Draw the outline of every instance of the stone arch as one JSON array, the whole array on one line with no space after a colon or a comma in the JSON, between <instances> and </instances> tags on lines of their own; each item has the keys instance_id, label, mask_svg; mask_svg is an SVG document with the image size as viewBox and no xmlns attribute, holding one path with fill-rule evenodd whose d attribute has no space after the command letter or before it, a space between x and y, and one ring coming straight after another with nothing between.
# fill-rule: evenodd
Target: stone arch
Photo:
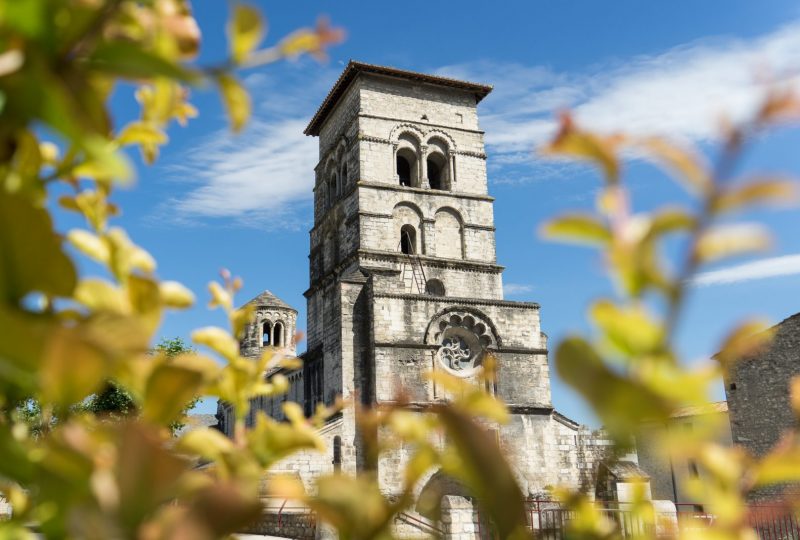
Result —
<instances>
[{"instance_id":1,"label":"stone arch","mask_svg":"<svg viewBox=\"0 0 800 540\"><path fill-rule=\"evenodd\" d=\"M441 280L434 278L427 280L426 284L425 289L426 294L433 296L446 296L446 290L444 284Z\"/></svg>"},{"instance_id":2,"label":"stone arch","mask_svg":"<svg viewBox=\"0 0 800 540\"><path fill-rule=\"evenodd\" d=\"M266 320L261 323L261 337L260 344L262 347L266 346L270 346L272 343L272 338L273 330L271 321Z\"/></svg>"},{"instance_id":3,"label":"stone arch","mask_svg":"<svg viewBox=\"0 0 800 540\"><path fill-rule=\"evenodd\" d=\"M421 515L429 519L436 519L439 514L439 509L443 496L453 495L463 497L469 499L473 499L469 491L461 482L437 469L422 486L416 498L417 502L414 509Z\"/></svg>"},{"instance_id":4,"label":"stone arch","mask_svg":"<svg viewBox=\"0 0 800 540\"><path fill-rule=\"evenodd\" d=\"M397 182L401 185L409 187L420 187L421 169L420 162L421 164L421 138L416 134L410 131L405 131L398 134L396 141L394 143L394 155L393 157Z\"/></svg>"},{"instance_id":5,"label":"stone arch","mask_svg":"<svg viewBox=\"0 0 800 540\"><path fill-rule=\"evenodd\" d=\"M427 132L426 136L427 144L429 144L436 139L441 139L444 145L453 151L457 150L456 149L456 144L453 138L446 132L442 130L438 129L432 129Z\"/></svg>"},{"instance_id":6,"label":"stone arch","mask_svg":"<svg viewBox=\"0 0 800 540\"><path fill-rule=\"evenodd\" d=\"M403 134L409 134L416 139L419 145L425 136L422 130L414 124L408 123L401 123L394 126L390 132L389 140L393 142L397 142Z\"/></svg>"},{"instance_id":7,"label":"stone arch","mask_svg":"<svg viewBox=\"0 0 800 540\"><path fill-rule=\"evenodd\" d=\"M446 325L455 322L460 325L469 326L480 338L484 336L483 344L485 348L492 349L502 347L502 340L494 323L484 312L476 308L465 306L451 306L436 313L430 320L426 328L424 338L426 345L439 345L442 329L442 322ZM460 317L461 321L451 321L453 315ZM466 316L472 317L472 321L463 321ZM479 324L484 327L477 326Z\"/></svg>"},{"instance_id":8,"label":"stone arch","mask_svg":"<svg viewBox=\"0 0 800 540\"><path fill-rule=\"evenodd\" d=\"M281 347L285 346L285 331L286 325L281 321L276 321L273 327L273 337L272 335L273 346L277 347Z\"/></svg>"},{"instance_id":9,"label":"stone arch","mask_svg":"<svg viewBox=\"0 0 800 540\"><path fill-rule=\"evenodd\" d=\"M389 246L391 250L401 251L401 247L402 231L404 226L409 226L414 229L415 253L425 253L425 246L424 239L422 235L422 225L423 221L422 212L419 207L410 202L404 201L397 204L392 211L392 228L390 233L390 237L394 245Z\"/></svg>"},{"instance_id":10,"label":"stone arch","mask_svg":"<svg viewBox=\"0 0 800 540\"><path fill-rule=\"evenodd\" d=\"M450 207L441 207L435 212L434 239L434 250L435 256L444 258L457 259L464 259L464 232L463 219L458 211Z\"/></svg>"},{"instance_id":11,"label":"stone arch","mask_svg":"<svg viewBox=\"0 0 800 540\"><path fill-rule=\"evenodd\" d=\"M415 228L412 225L406 224L400 228L400 251L405 254L412 255L417 253L417 233Z\"/></svg>"}]
</instances>

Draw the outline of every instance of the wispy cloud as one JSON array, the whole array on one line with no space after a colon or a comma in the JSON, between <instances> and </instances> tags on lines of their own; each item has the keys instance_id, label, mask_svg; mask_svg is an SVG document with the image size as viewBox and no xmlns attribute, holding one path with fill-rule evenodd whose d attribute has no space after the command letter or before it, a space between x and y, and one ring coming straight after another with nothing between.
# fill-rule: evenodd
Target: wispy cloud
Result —
<instances>
[{"instance_id":1,"label":"wispy cloud","mask_svg":"<svg viewBox=\"0 0 800 540\"><path fill-rule=\"evenodd\" d=\"M242 134L234 135L226 128L213 132L167 167L167 175L184 187L181 193L165 203L158 211L159 215L185 224L222 218L239 225L277 228L296 227L304 222L297 210L310 202L314 181L314 169L318 155L316 139L304 135L303 131L338 70L316 66L291 65L271 76L261 73L249 76L245 82L253 97L255 108L252 120Z\"/></svg>"},{"instance_id":2,"label":"wispy cloud","mask_svg":"<svg viewBox=\"0 0 800 540\"><path fill-rule=\"evenodd\" d=\"M533 286L525 284L509 283L503 284L503 291L505 296L514 296L527 293L533 291Z\"/></svg>"},{"instance_id":3,"label":"wispy cloud","mask_svg":"<svg viewBox=\"0 0 800 540\"><path fill-rule=\"evenodd\" d=\"M764 259L699 274L691 281L694 286L706 286L736 284L749 281L758 280L783 276L800 275L800 254L794 254Z\"/></svg>"},{"instance_id":4,"label":"wispy cloud","mask_svg":"<svg viewBox=\"0 0 800 540\"><path fill-rule=\"evenodd\" d=\"M637 135L656 134L691 140L708 140L717 137L722 116L734 121L742 119L753 113L765 91L764 79L766 74L800 88L800 23L792 23L774 32L755 39L711 39L690 43L659 54L633 57L621 62L602 62L585 71L576 73L559 73L547 68L488 61L449 66L440 69L441 73L456 77L495 83L495 91L484 101L481 120L489 148L501 163L532 159L532 149L552 135L555 128L552 111L567 108L573 110L577 120L584 126L600 132L613 132L621 130Z\"/></svg>"},{"instance_id":5,"label":"wispy cloud","mask_svg":"<svg viewBox=\"0 0 800 540\"><path fill-rule=\"evenodd\" d=\"M611 132L623 129L634 134L659 134L702 142L715 137L721 116L735 121L751 114L766 89L760 78L767 72L800 89L800 22L795 22L762 37L747 40L717 38L690 43L659 54L637 56L620 61L600 62L580 72L558 72L548 67L485 61L442 67L435 71L450 76L495 84L495 89L481 107L481 120L490 154L490 176L498 183L516 183L558 177L575 172L574 166L552 161L534 161L533 149L555 132L554 111L570 107L581 124L598 131ZM246 224L297 224L297 208L311 200L317 140L303 136L301 131L334 80L340 67L319 68L299 64L282 71L251 75L247 81L257 105L254 121L246 133L234 138L225 129L215 133L185 155L171 168L170 176L184 180L189 188L165 204L161 213L179 221L191 221L223 218Z\"/></svg>"}]
</instances>

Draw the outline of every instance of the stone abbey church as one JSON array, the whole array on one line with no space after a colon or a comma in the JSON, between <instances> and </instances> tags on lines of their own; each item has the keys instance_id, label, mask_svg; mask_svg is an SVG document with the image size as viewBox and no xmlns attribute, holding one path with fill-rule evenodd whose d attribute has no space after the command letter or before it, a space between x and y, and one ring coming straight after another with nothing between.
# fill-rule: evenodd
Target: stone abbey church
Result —
<instances>
[{"instance_id":1,"label":"stone abbey church","mask_svg":"<svg viewBox=\"0 0 800 540\"><path fill-rule=\"evenodd\" d=\"M319 139L319 162L315 169L314 225L310 233L310 283L307 292L307 348L302 369L285 373L292 386L287 397L257 400L253 407L281 419L281 403L287 399L303 404L308 415L321 403L332 404L337 396L371 405L391 402L402 387L415 405L423 406L445 398L443 390L425 376L432 370L443 370L464 378L474 378L489 351L498 359L498 379L492 391L508 404L513 420L499 429L498 438L513 464L523 492L534 495L557 483L594 489L594 473L607 441L555 411L551 401L547 340L541 330L539 304L504 300L502 282L503 267L496 261L493 199L488 192L484 135L478 124L477 104L491 92L490 86L350 61L304 132ZM315 475L335 470L356 474L367 465L356 429L355 409L348 407L322 429L330 454L301 453L283 464L282 470L297 472L308 485ZM258 313L240 346L247 356L258 356L264 346L293 346L297 311L267 292L251 300ZM385 493L400 491L404 454L383 455L376 467ZM223 432L231 429L231 411L222 404L217 415ZM442 481L434 473L427 483Z\"/></svg>"}]
</instances>

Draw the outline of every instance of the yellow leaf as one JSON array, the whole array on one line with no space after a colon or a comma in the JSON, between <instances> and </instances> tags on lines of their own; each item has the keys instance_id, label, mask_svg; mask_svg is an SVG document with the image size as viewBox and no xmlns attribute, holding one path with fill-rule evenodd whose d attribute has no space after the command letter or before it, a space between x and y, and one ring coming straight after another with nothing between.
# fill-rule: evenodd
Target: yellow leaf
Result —
<instances>
[{"instance_id":1,"label":"yellow leaf","mask_svg":"<svg viewBox=\"0 0 800 540\"><path fill-rule=\"evenodd\" d=\"M94 260L104 264L108 264L110 257L110 252L107 244L102 239L87 231L78 229L68 231L67 238L72 245L80 251Z\"/></svg>"},{"instance_id":2,"label":"yellow leaf","mask_svg":"<svg viewBox=\"0 0 800 540\"><path fill-rule=\"evenodd\" d=\"M719 226L705 231L698 240L695 253L700 263L707 263L726 258L765 250L769 248L771 241L770 236L766 229L757 224L736 224L738 225Z\"/></svg>"},{"instance_id":3,"label":"yellow leaf","mask_svg":"<svg viewBox=\"0 0 800 540\"><path fill-rule=\"evenodd\" d=\"M774 333L765 321L751 320L740 324L726 337L719 351L714 357L726 369L741 359L755 356L771 343Z\"/></svg>"},{"instance_id":4,"label":"yellow leaf","mask_svg":"<svg viewBox=\"0 0 800 540\"><path fill-rule=\"evenodd\" d=\"M604 173L607 181L611 184L618 184L620 169L616 153L618 147L622 140L620 136L602 136L581 130L575 126L571 116L566 113L561 116L559 131L556 136L544 149L545 154L558 155L587 160L595 163Z\"/></svg>"},{"instance_id":5,"label":"yellow leaf","mask_svg":"<svg viewBox=\"0 0 800 540\"><path fill-rule=\"evenodd\" d=\"M117 137L118 142L123 145L138 144L167 144L168 138L164 132L154 125L150 123L139 121L135 121L126 126Z\"/></svg>"},{"instance_id":6,"label":"yellow leaf","mask_svg":"<svg viewBox=\"0 0 800 540\"><path fill-rule=\"evenodd\" d=\"M607 300L602 300L594 304L591 309L591 315L597 325L603 330L604 336L619 352L631 357L654 353L661 347L664 334L662 326L650 316L644 308L640 305L620 307Z\"/></svg>"},{"instance_id":7,"label":"yellow leaf","mask_svg":"<svg viewBox=\"0 0 800 540\"><path fill-rule=\"evenodd\" d=\"M644 150L662 164L684 185L692 191L701 194L707 194L711 187L712 183L708 168L699 155L686 148L682 148L663 138L653 137L633 142L644 148Z\"/></svg>"},{"instance_id":8,"label":"yellow leaf","mask_svg":"<svg viewBox=\"0 0 800 540\"><path fill-rule=\"evenodd\" d=\"M265 31L264 25L259 11L254 7L237 3L234 7L234 12L228 26L228 33L232 57L235 63L240 63L246 59L249 55L258 45L264 37Z\"/></svg>"},{"instance_id":9,"label":"yellow leaf","mask_svg":"<svg viewBox=\"0 0 800 540\"><path fill-rule=\"evenodd\" d=\"M205 428L192 430L182 436L177 443L177 448L181 451L187 452L201 456L207 459L216 461L226 454L234 450L234 445L232 440L216 429L211 429Z\"/></svg>"},{"instance_id":10,"label":"yellow leaf","mask_svg":"<svg viewBox=\"0 0 800 540\"><path fill-rule=\"evenodd\" d=\"M77 281L74 266L63 250L61 238L54 232L51 218L45 209L36 206L24 197L7 193L0 188L0 299L15 302L23 298L29 293L35 291L58 296L67 296L71 294Z\"/></svg>"},{"instance_id":11,"label":"yellow leaf","mask_svg":"<svg viewBox=\"0 0 800 540\"><path fill-rule=\"evenodd\" d=\"M800 420L800 376L796 376L791 379L790 386L790 402L794 413L796 418Z\"/></svg>"},{"instance_id":12,"label":"yellow leaf","mask_svg":"<svg viewBox=\"0 0 800 540\"><path fill-rule=\"evenodd\" d=\"M144 418L152 422L167 425L180 417L186 405L192 401L200 391L204 376L202 372L171 363L165 363L158 366L150 376L147 382L142 408L142 414Z\"/></svg>"},{"instance_id":13,"label":"yellow leaf","mask_svg":"<svg viewBox=\"0 0 800 540\"><path fill-rule=\"evenodd\" d=\"M755 469L755 486L761 486L775 484L788 484L795 483L800 481L800 446L789 438L782 441L758 463Z\"/></svg>"},{"instance_id":14,"label":"yellow leaf","mask_svg":"<svg viewBox=\"0 0 800 540\"><path fill-rule=\"evenodd\" d=\"M48 334L40 375L40 385L43 399L47 402L56 404L63 407L78 403L100 388L108 373L109 366L101 352L84 338L78 330L71 328L56 327Z\"/></svg>"},{"instance_id":15,"label":"yellow leaf","mask_svg":"<svg viewBox=\"0 0 800 540\"><path fill-rule=\"evenodd\" d=\"M248 120L251 113L251 100L249 95L242 85L232 76L228 74L222 74L217 77L217 81L225 107L231 122L231 127L234 132L240 131Z\"/></svg>"},{"instance_id":16,"label":"yellow leaf","mask_svg":"<svg viewBox=\"0 0 800 540\"><path fill-rule=\"evenodd\" d=\"M203 345L207 346L229 360L234 360L238 357L239 347L237 342L228 332L221 328L217 327L204 327L193 332L191 337L194 342Z\"/></svg>"},{"instance_id":17,"label":"yellow leaf","mask_svg":"<svg viewBox=\"0 0 800 540\"><path fill-rule=\"evenodd\" d=\"M227 310L232 309L232 303L233 303L231 295L217 282L210 282L208 287L212 297L209 307L213 308L218 305Z\"/></svg>"},{"instance_id":18,"label":"yellow leaf","mask_svg":"<svg viewBox=\"0 0 800 540\"><path fill-rule=\"evenodd\" d=\"M168 307L180 309L185 309L191 307L194 303L195 299L193 293L187 288L180 283L175 281L162 281L159 286L162 303Z\"/></svg>"},{"instance_id":19,"label":"yellow leaf","mask_svg":"<svg viewBox=\"0 0 800 540\"><path fill-rule=\"evenodd\" d=\"M95 278L88 278L79 282L74 294L74 299L95 312L108 311L120 314L125 314L130 312L129 305L127 299L121 290L113 284L107 281Z\"/></svg>"},{"instance_id":20,"label":"yellow leaf","mask_svg":"<svg viewBox=\"0 0 800 540\"><path fill-rule=\"evenodd\" d=\"M796 201L797 195L797 186L796 182L784 179L759 178L754 180L750 180L739 186L732 186L722 192L714 202L713 211L718 213L738 211L752 205L772 203L784 204Z\"/></svg>"},{"instance_id":21,"label":"yellow leaf","mask_svg":"<svg viewBox=\"0 0 800 540\"><path fill-rule=\"evenodd\" d=\"M601 222L598 218L590 214L584 214L574 213L557 217L544 225L541 229L541 234L547 237L568 241L586 244L603 246L608 244L612 238L611 232L605 224Z\"/></svg>"}]
</instances>

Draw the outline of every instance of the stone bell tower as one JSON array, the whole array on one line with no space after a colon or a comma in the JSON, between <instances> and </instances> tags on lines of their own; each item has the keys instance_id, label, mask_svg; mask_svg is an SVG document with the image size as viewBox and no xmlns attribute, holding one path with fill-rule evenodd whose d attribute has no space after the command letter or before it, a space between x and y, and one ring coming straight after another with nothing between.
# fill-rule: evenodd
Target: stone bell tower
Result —
<instances>
[{"instance_id":1,"label":"stone bell tower","mask_svg":"<svg viewBox=\"0 0 800 540\"><path fill-rule=\"evenodd\" d=\"M443 371L475 381L488 354L496 359L497 379L490 391L507 403L511 421L496 428L497 440L510 459L523 492L539 495L546 486L586 484L595 469L594 434L552 410L546 336L540 330L539 304L503 300L502 267L496 262L493 199L488 193L484 141L478 122L477 104L491 92L491 86L350 61L306 128L305 134L319 137L319 160L315 169L314 225L310 233L310 286L305 293L308 309L308 346L301 369L272 371L267 378L279 371L290 381L289 394L254 402L254 407L282 420L282 404L287 400L302 403L308 416L321 404L331 405L339 396L371 408L395 401L400 389L414 411L449 397L428 375L431 371ZM278 468L298 474L311 490L316 476L337 471L353 474L376 469L382 490L389 494L401 491L403 465L408 456L401 450L382 454L377 464L366 458L356 416L361 408L348 406L319 431L329 448L328 454L302 452L284 460ZM275 324L269 297L241 347L254 353L265 344L264 322ZM456 497L452 483L433 470L416 489Z\"/></svg>"},{"instance_id":2,"label":"stone bell tower","mask_svg":"<svg viewBox=\"0 0 800 540\"><path fill-rule=\"evenodd\" d=\"M502 300L502 267L496 263L493 199L488 193L483 134L478 125L477 104L492 90L489 86L350 61L308 126L305 134L319 136L319 162L315 170L314 226L311 231L310 286L305 294L308 302L308 350L304 375L307 413L320 401L330 404L337 395L359 399L365 406L392 401L400 388L421 406L447 397L425 374L432 370L443 370L472 379L489 351L498 359L500 377L494 391L521 414L538 413L542 430L552 414L545 336L539 330L539 305ZM344 470L363 468L352 409L343 412L342 453ZM381 465L381 478L388 490L399 485L397 472Z\"/></svg>"}]
</instances>

